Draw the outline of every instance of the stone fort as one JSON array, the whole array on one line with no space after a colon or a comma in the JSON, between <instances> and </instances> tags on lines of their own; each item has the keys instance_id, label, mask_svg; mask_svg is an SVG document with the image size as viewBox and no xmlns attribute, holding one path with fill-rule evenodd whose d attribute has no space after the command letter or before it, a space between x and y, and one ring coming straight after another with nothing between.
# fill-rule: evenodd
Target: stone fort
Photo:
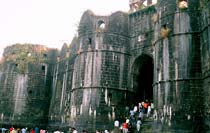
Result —
<instances>
[{"instance_id":1,"label":"stone fort","mask_svg":"<svg viewBox=\"0 0 210 133\"><path fill-rule=\"evenodd\" d=\"M157 132L210 132L210 17L210 0L160 0L155 4L150 5L152 1L147 1L148 7L140 7L138 2L130 1L130 13L116 12L108 16L98 16L89 10L84 13L81 19L78 29L78 36L73 39L71 45L64 44L61 50L48 48L42 45L20 44L16 44L5 48L3 56L0 66L0 126L34 127L37 126L50 129L75 127L78 129L87 129L90 131L97 129L109 129L113 128L113 121L124 115L125 107L134 105L141 101L146 100L153 101L158 116L158 120L164 117L164 122L161 124L152 124L151 127Z\"/></svg>"}]
</instances>

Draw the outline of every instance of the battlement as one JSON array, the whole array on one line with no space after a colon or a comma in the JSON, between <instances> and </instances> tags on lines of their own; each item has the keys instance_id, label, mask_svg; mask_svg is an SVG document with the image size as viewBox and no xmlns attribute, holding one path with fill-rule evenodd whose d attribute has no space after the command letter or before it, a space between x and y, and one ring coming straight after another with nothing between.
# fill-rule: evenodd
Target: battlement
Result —
<instances>
[{"instance_id":1,"label":"battlement","mask_svg":"<svg viewBox=\"0 0 210 133\"><path fill-rule=\"evenodd\" d=\"M129 0L129 6L130 8L129 12L134 12L144 8L150 6L154 4L152 0Z\"/></svg>"}]
</instances>

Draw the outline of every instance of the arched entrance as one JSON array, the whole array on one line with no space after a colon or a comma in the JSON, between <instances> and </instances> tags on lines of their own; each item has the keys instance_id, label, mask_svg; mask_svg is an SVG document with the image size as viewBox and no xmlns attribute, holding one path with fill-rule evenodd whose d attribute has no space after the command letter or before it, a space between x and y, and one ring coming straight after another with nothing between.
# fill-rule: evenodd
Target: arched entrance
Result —
<instances>
[{"instance_id":1,"label":"arched entrance","mask_svg":"<svg viewBox=\"0 0 210 133\"><path fill-rule=\"evenodd\" d=\"M153 86L152 88L153 80L153 69L154 67L153 62L153 58L148 55L144 54L140 56L135 60L135 61L133 65L133 73L132 71L133 77L133 88L136 93L135 94L135 100L134 102L138 103L138 102L146 100L150 100L149 101L153 100Z\"/></svg>"}]
</instances>

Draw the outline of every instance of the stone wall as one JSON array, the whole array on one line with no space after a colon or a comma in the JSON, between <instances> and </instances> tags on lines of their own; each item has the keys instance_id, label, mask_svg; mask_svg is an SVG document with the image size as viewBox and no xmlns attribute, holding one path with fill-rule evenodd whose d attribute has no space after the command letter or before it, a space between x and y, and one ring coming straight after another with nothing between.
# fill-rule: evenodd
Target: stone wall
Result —
<instances>
[{"instance_id":1,"label":"stone wall","mask_svg":"<svg viewBox=\"0 0 210 133\"><path fill-rule=\"evenodd\" d=\"M203 5L200 6L203 6L201 14L201 18L200 19L202 20L200 24L201 32L201 52L202 76L203 82L203 90L204 90L203 94L204 102L204 106L201 108L204 108L204 115L206 127L210 127L210 102L209 104L210 96L210 77L209 79L210 73L210 11L209 7L210 5L210 1L206 0L207 1L203 1Z\"/></svg>"},{"instance_id":2,"label":"stone wall","mask_svg":"<svg viewBox=\"0 0 210 133\"><path fill-rule=\"evenodd\" d=\"M154 92L155 104L160 113L160 117L164 117L169 122L171 122L171 118L168 120L167 116L171 113L173 114L173 120L171 128L174 128L185 131L185 130L190 131L195 129L192 128L199 128L197 127L193 127L194 119L202 119L199 114L202 112L203 101L202 97L203 91L201 85L202 85L201 74L201 65L200 61L201 55L200 47L199 26L199 17L194 16L200 16L200 12L197 10L199 5L198 1L188 1L188 7L185 9L180 9L178 6L176 1L171 1L159 1L157 8L157 12L159 18L155 26L155 33L161 33L155 35L155 48L154 85ZM163 36L163 34L167 29L169 32L167 36ZM164 114L164 109L169 110L169 114ZM178 123L174 125L173 123ZM201 125L203 123L198 123Z\"/></svg>"},{"instance_id":3,"label":"stone wall","mask_svg":"<svg viewBox=\"0 0 210 133\"><path fill-rule=\"evenodd\" d=\"M75 52L75 47L74 49L76 42L74 42L76 38L72 41L71 49L67 44L64 44L60 52L57 57L57 61L54 67L53 76L51 96L52 94L51 102L49 110L48 122L48 126L50 130L55 130L59 128L65 129L69 127L70 107L71 91L72 81L73 67Z\"/></svg>"},{"instance_id":4,"label":"stone wall","mask_svg":"<svg viewBox=\"0 0 210 133\"><path fill-rule=\"evenodd\" d=\"M153 73L154 53L154 48L153 44L154 38L154 26L155 22L153 20L154 15L156 14L156 10L154 6L151 6L144 9L138 11L129 15L129 22L130 50L130 55L131 53L129 68L128 76L129 76L128 80L129 88L133 93L128 100L133 102L133 104L137 104L137 103L147 99L153 100L152 99L148 97L140 96L143 91L139 90L141 88L145 90L147 90L147 89L152 91L152 86L153 78L151 73ZM144 81L148 82L145 80L150 80L150 86L141 85ZM147 75L151 75L151 79L147 79ZM143 79L141 83L139 83L139 78ZM134 95L134 93L136 95L134 100L133 96ZM147 69L142 69L147 67L148 71ZM148 72L143 72L143 71L147 71ZM148 65L148 61L150 62Z\"/></svg>"},{"instance_id":5,"label":"stone wall","mask_svg":"<svg viewBox=\"0 0 210 133\"><path fill-rule=\"evenodd\" d=\"M166 1L161 0L155 5L135 12L128 15L120 12L115 13L110 16L96 16L90 11L85 12L81 19L79 27L79 36L77 42L74 48L74 64L71 92L69 124L80 129L87 127L91 130L98 128L106 128L113 127L106 123L111 123L117 116L122 115L123 110L122 106L137 104L141 100L145 100L145 97L154 102L158 113L158 118L164 118L164 123L159 130L164 131L170 131L177 130L190 132L200 130L203 124L203 116L199 114L208 113L208 96L203 97L204 93L208 94L209 89L206 89L208 82L208 77L206 73L208 66L205 61L207 60L208 53L205 49L200 50L200 47L208 47L205 40L208 24L200 29L200 18L195 16L202 16L203 21L207 21L206 12L207 8L204 8L203 15L200 14L199 2L195 0L188 2L188 7L182 9L178 6L178 2L170 0ZM146 95L142 96L143 90L150 94L151 96ZM154 86L150 87L143 83L144 81ZM140 87L149 87L144 90ZM102 23L106 27L100 27ZM203 38L200 39L200 31ZM209 119L208 117L205 122L208 123ZM152 81L147 82L147 78ZM202 86L204 80L204 89ZM146 75L150 75L149 79ZM206 108L203 108L204 104Z\"/></svg>"},{"instance_id":6,"label":"stone wall","mask_svg":"<svg viewBox=\"0 0 210 133\"><path fill-rule=\"evenodd\" d=\"M46 125L48 115L48 126L52 129L73 126L80 130L85 129L93 131L98 128L103 129L113 128L113 121L124 115L125 111L125 106L132 106L143 100L149 100L154 102L158 117L158 121L162 120L162 124L157 123L153 125L155 130L161 132L196 132L207 131L210 125L209 110L209 94L210 90L209 85L210 80L209 75L209 70L210 66L209 59L210 55L209 42L210 29L209 24L209 0L203 0L199 1L195 0L188 1L186 7L180 6L178 1L170 0L159 0L157 4L143 9L130 14L119 12L114 13L109 16L98 16L89 10L84 13L81 19L78 29L78 37L74 38L71 45L64 44L60 52L46 48L42 46L32 46L32 51L25 50L23 53L17 54L13 51L19 51L23 46L13 46L6 48L4 53L5 61L1 64L0 79L0 104L1 123L6 124L4 121L21 125L22 123L35 126L39 123L42 126Z\"/></svg>"},{"instance_id":7,"label":"stone wall","mask_svg":"<svg viewBox=\"0 0 210 133\"><path fill-rule=\"evenodd\" d=\"M127 74L129 61L129 57L128 50L129 52L128 25L128 16L121 12L117 12L108 17L100 16L95 16L91 11L87 11L83 16L80 23L80 27L86 27L84 32L79 33L78 43L79 47L77 50L77 55L75 59L74 69L73 76L72 84L71 105L71 112L70 121L71 125L81 129L85 127L92 131L97 128L104 128L112 126L112 123L115 118L115 114L118 111L116 106L120 104L124 98L124 94L127 89ZM100 27L102 23L104 27Z\"/></svg>"},{"instance_id":8,"label":"stone wall","mask_svg":"<svg viewBox=\"0 0 210 133\"><path fill-rule=\"evenodd\" d=\"M48 122L48 112L50 97L49 93L51 86L51 74L53 58L56 51L41 45L32 45L28 44L20 45L22 44L18 44L7 47L4 52L4 61L1 65L0 74L0 99L1 105L0 103L1 124L8 126L12 125L20 127L23 126L33 127L36 126L45 127Z\"/></svg>"}]
</instances>

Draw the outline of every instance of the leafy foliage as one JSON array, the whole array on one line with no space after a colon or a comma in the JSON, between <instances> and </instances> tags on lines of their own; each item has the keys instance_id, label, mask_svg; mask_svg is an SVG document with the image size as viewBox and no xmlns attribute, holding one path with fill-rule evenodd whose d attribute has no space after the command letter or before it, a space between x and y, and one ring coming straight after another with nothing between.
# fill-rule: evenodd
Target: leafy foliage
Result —
<instances>
[{"instance_id":1,"label":"leafy foliage","mask_svg":"<svg viewBox=\"0 0 210 133\"><path fill-rule=\"evenodd\" d=\"M6 53L4 53L4 60L7 62L13 62L16 66L16 68L17 72L21 73L25 73L28 69L27 70L28 64L29 64L37 62L45 62L46 60L45 53L47 52L47 48L43 46L39 45L31 45L27 44L21 45L22 44L17 44L10 47L6 48Z\"/></svg>"}]
</instances>

